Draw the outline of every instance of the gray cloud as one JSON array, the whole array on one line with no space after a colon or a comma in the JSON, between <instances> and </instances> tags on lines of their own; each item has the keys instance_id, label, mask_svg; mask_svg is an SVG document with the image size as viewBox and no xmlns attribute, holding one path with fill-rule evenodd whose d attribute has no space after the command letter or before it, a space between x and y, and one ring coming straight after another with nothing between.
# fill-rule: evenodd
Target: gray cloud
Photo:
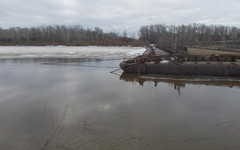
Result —
<instances>
[{"instance_id":1,"label":"gray cloud","mask_svg":"<svg viewBox=\"0 0 240 150\"><path fill-rule=\"evenodd\" d=\"M240 22L239 20L240 16L239 14L240 6L238 0L227 0L229 1L221 0L216 1L202 0L157 0L120 0L122 1L114 0L52 0L7 0L9 1L0 0L0 26L4 28L15 26L27 27L31 26L48 25L54 25L58 24L63 25L74 25L79 24L85 27L93 27L98 26L106 31L117 31L121 32L125 29L132 32L137 31L140 26L152 24L186 24L193 23L218 24L239 26Z\"/></svg>"}]
</instances>

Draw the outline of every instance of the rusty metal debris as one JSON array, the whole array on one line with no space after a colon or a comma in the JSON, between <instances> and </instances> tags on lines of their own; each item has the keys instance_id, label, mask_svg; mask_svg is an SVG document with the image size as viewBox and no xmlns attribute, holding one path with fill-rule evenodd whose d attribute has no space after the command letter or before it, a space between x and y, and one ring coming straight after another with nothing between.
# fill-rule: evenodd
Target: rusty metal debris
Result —
<instances>
[{"instance_id":1,"label":"rusty metal debris","mask_svg":"<svg viewBox=\"0 0 240 150\"><path fill-rule=\"evenodd\" d=\"M157 74L182 75L193 75L216 76L240 76L240 56L233 55L227 54L202 55L192 55L187 53L187 48L185 47L181 48L177 51L173 51L166 49L160 49L154 46L155 45L150 45L145 52L141 55L131 59L121 62L120 66L124 72L130 73Z\"/></svg>"}]
</instances>

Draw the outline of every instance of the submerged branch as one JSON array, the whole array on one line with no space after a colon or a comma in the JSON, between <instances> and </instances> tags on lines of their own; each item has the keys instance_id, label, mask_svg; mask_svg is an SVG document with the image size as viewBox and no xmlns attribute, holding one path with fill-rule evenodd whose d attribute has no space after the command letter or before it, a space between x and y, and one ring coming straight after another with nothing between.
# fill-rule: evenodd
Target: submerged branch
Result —
<instances>
[{"instance_id":1,"label":"submerged branch","mask_svg":"<svg viewBox=\"0 0 240 150\"><path fill-rule=\"evenodd\" d=\"M68 105L66 105L64 112L59 123L56 127L56 129L55 127L50 137L43 146L42 149L43 150L45 150L47 147L51 142L56 134L58 130L61 126L65 116L67 109Z\"/></svg>"}]
</instances>

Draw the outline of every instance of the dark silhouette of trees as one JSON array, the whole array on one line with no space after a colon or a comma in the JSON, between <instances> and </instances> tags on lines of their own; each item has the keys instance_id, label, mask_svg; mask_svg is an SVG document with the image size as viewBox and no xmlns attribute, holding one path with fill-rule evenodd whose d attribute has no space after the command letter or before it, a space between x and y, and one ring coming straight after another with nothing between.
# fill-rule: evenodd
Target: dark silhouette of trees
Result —
<instances>
[{"instance_id":1,"label":"dark silhouette of trees","mask_svg":"<svg viewBox=\"0 0 240 150\"><path fill-rule=\"evenodd\" d=\"M223 41L236 41L240 40L240 28L228 26L218 25L193 24L185 25L169 25L171 26L165 25L160 24L158 25L153 25L143 26L140 28L139 35L139 39L153 43L165 46L174 46L179 45L183 46L200 45L213 44L214 42Z\"/></svg>"},{"instance_id":2,"label":"dark silhouette of trees","mask_svg":"<svg viewBox=\"0 0 240 150\"><path fill-rule=\"evenodd\" d=\"M90 45L113 46L121 46L125 45L138 46L143 46L149 43L153 43L164 46L169 46L174 47L181 46L204 45L210 45L217 42L222 41L240 41L240 28L232 26L214 25L197 24L193 24L185 25L166 25L160 24L154 25L142 26L139 30L139 39L132 38L128 37L127 31L125 29L122 35L112 32L107 33L98 27L96 27L93 29L86 29L79 25L73 26L44 26L27 28L23 28L17 27L5 29L0 28L0 45L61 45L84 46Z\"/></svg>"},{"instance_id":3,"label":"dark silhouette of trees","mask_svg":"<svg viewBox=\"0 0 240 150\"><path fill-rule=\"evenodd\" d=\"M139 43L139 41L133 38L129 38L127 37L121 36L114 32L104 33L102 29L96 27L93 29L85 29L81 26L77 25L78 26L67 26L61 25L63 26L44 26L28 28L21 28L17 27L13 28L5 29L0 28L0 45L71 45L75 46L98 45L114 46L131 45L133 46L138 44L143 45Z\"/></svg>"}]
</instances>

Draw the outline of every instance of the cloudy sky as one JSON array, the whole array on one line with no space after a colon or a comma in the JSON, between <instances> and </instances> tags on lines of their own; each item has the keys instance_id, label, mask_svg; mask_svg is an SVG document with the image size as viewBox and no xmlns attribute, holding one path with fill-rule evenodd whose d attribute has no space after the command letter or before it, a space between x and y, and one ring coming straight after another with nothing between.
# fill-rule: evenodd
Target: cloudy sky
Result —
<instances>
[{"instance_id":1,"label":"cloudy sky","mask_svg":"<svg viewBox=\"0 0 240 150\"><path fill-rule=\"evenodd\" d=\"M0 0L0 27L5 28L20 26L21 27L28 27L44 25L80 25L91 28L97 26L101 28L105 31L114 31L121 32L125 29L130 32L138 30L140 26L145 25L154 24L177 25L181 24L198 23L213 24L232 25L240 27L240 0Z\"/></svg>"}]
</instances>

